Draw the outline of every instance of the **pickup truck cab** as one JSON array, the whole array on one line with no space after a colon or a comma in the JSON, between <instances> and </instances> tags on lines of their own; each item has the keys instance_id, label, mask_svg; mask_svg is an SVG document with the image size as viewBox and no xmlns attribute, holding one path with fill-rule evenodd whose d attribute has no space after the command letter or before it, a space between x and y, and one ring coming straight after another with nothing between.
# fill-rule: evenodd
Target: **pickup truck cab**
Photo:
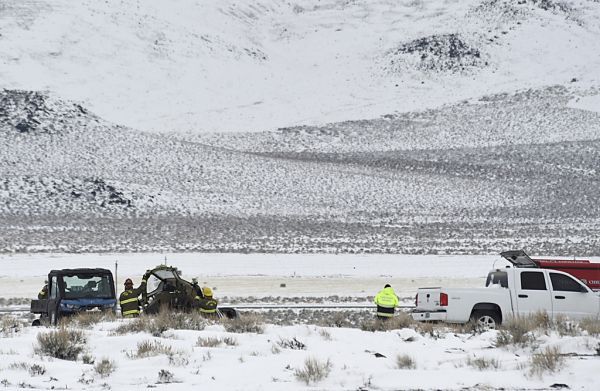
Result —
<instances>
[{"instance_id":1,"label":"pickup truck cab","mask_svg":"<svg viewBox=\"0 0 600 391\"><path fill-rule=\"evenodd\" d=\"M455 323L477 322L479 326L486 328L494 328L508 318L516 316L525 316L538 312L545 312L552 317L565 316L571 319L596 318L600 317L600 292L595 292L575 277L562 271L538 268L527 261L528 256L522 251L502 252L503 257L511 262L515 266L491 271L488 275L485 288L419 288L416 299L416 307L412 314L413 319L421 321L434 320Z\"/></svg>"}]
</instances>

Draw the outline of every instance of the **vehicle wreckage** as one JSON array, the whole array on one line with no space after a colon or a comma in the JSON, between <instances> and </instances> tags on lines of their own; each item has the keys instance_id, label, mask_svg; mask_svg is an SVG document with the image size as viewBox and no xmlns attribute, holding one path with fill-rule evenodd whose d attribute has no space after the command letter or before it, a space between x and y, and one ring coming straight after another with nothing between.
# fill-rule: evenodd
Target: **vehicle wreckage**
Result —
<instances>
[{"instance_id":1,"label":"vehicle wreckage","mask_svg":"<svg viewBox=\"0 0 600 391\"><path fill-rule=\"evenodd\" d=\"M179 270L175 267L163 265L160 265L146 272L149 275L146 286L146 291L142 292L140 304L144 313L151 314L156 314L163 310L172 310L184 312L190 312L196 309L196 297L203 298L204 296L201 288L195 280L191 282L182 278ZM228 307L217 307L217 313L219 317L225 317L230 319L239 317L238 311L233 308Z\"/></svg>"},{"instance_id":2,"label":"vehicle wreckage","mask_svg":"<svg viewBox=\"0 0 600 391\"><path fill-rule=\"evenodd\" d=\"M94 268L69 269L53 270L48 274L48 292L45 298L32 300L30 306L30 313L41 315L31 323L35 326L45 324L56 325L61 318L84 312L94 311L111 312L115 313L117 309L117 296L112 272L108 269ZM175 267L160 265L147 271L148 277L146 290L142 292L140 303L143 313L156 314L165 310L169 311L191 312L197 310L197 298L204 298L201 287L194 281L190 282L182 278L179 270ZM217 316L231 319L239 317L238 311L230 307L217 307Z\"/></svg>"}]
</instances>

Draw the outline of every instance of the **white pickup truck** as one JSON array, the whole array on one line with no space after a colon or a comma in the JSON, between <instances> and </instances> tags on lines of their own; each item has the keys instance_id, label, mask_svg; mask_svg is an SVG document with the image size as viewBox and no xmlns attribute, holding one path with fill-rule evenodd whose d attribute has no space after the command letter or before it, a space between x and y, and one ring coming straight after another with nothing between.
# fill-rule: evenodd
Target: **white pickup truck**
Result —
<instances>
[{"instance_id":1,"label":"white pickup truck","mask_svg":"<svg viewBox=\"0 0 600 391\"><path fill-rule=\"evenodd\" d=\"M485 288L419 288L416 299L416 307L412 313L413 319L421 321L442 321L450 323L466 323L473 320L485 328L494 328L508 318L515 316L523 316L542 311L553 317L561 315L571 319L600 318L600 292L595 292L576 278L562 271L538 268L534 262L522 251L508 251L500 254L515 266L492 271L488 275Z\"/></svg>"}]
</instances>

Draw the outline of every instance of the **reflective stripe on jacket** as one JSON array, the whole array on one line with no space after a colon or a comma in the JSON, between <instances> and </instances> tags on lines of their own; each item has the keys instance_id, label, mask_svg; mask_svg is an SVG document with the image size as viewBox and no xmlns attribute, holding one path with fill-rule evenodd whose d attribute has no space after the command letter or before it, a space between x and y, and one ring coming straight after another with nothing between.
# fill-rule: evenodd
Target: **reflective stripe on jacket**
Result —
<instances>
[{"instance_id":1,"label":"reflective stripe on jacket","mask_svg":"<svg viewBox=\"0 0 600 391\"><path fill-rule=\"evenodd\" d=\"M394 291L391 287L387 287L378 292L374 299L374 303L379 306L387 308L393 308L397 307L398 303L398 299Z\"/></svg>"},{"instance_id":2,"label":"reflective stripe on jacket","mask_svg":"<svg viewBox=\"0 0 600 391\"><path fill-rule=\"evenodd\" d=\"M121 308L121 312L123 317L128 317L135 316L140 314L140 307L138 297L145 289L146 285L146 280L142 280L140 286L134 289L126 290L122 292L119 299L119 303Z\"/></svg>"},{"instance_id":3,"label":"reflective stripe on jacket","mask_svg":"<svg viewBox=\"0 0 600 391\"><path fill-rule=\"evenodd\" d=\"M217 304L218 304L216 300L212 298L208 298L204 297L206 298L200 298L198 301L198 306L199 312L203 313L204 314L213 314L217 312Z\"/></svg>"}]
</instances>

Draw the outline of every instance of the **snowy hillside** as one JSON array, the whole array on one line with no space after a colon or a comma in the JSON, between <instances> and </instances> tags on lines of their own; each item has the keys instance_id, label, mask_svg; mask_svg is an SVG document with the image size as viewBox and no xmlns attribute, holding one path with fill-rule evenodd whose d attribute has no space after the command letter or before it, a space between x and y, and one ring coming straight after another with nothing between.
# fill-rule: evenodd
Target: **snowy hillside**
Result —
<instances>
[{"instance_id":1,"label":"snowy hillside","mask_svg":"<svg viewBox=\"0 0 600 391\"><path fill-rule=\"evenodd\" d=\"M593 0L439 0L308 0L293 2L278 0L242 1L183 0L171 3L160 0L85 0L74 2L67 0L3 0L0 4L0 79L4 88L48 91L61 98L76 101L107 120L141 130L191 132L220 131L259 131L299 125L316 125L340 121L369 119L396 112L406 112L493 93L567 83L574 79L582 90L600 83L600 24L600 3Z\"/></svg>"},{"instance_id":2,"label":"snowy hillside","mask_svg":"<svg viewBox=\"0 0 600 391\"><path fill-rule=\"evenodd\" d=\"M536 254L595 255L600 254L600 30L598 1L392 1L220 2L182 0L173 4L160 1L5 1L0 2L0 86L5 89L0 93L0 251L141 251L495 253L510 248L525 248Z\"/></svg>"}]
</instances>

